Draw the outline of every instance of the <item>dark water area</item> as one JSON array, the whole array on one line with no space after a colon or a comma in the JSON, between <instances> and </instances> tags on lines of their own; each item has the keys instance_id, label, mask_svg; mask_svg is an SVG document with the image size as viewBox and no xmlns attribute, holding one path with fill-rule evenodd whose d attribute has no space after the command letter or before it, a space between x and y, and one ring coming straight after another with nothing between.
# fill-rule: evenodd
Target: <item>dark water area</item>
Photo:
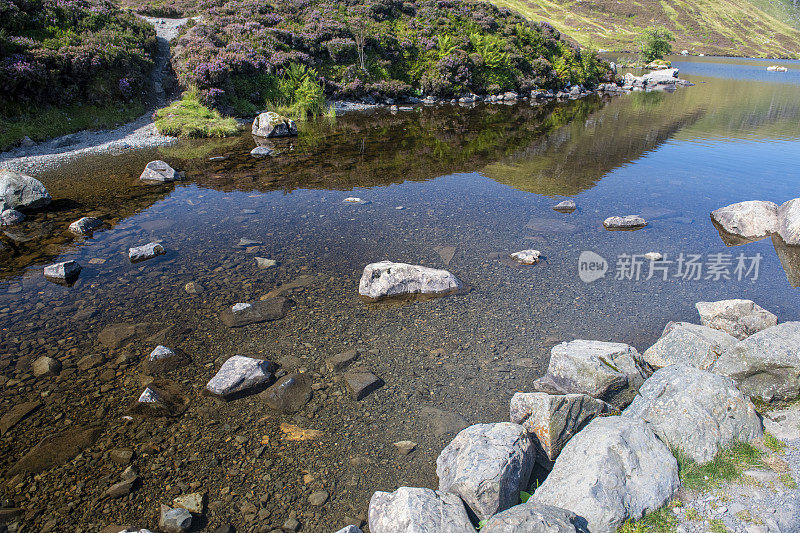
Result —
<instances>
[{"instance_id":1,"label":"dark water area","mask_svg":"<svg viewBox=\"0 0 800 533\"><path fill-rule=\"evenodd\" d=\"M471 423L506 420L509 398L544 372L552 345L577 338L627 342L643 352L671 319L698 322L695 301L750 298L787 321L800 319L800 252L769 240L727 248L710 221L710 211L734 202L761 198L779 203L800 196L800 64L788 61L789 73L768 73L764 61L676 57L676 65L695 86L668 93L636 93L610 100L594 97L562 104L420 108L395 114L383 109L302 125L299 138L271 143L278 156L257 160L248 153L256 145L251 135L217 141L195 141L156 150L88 158L39 176L55 199L54 205L0 236L0 414L25 401L43 404L0 437L2 494L23 509L20 520L32 531L55 519L56 530L95 531L110 523L156 527L159 505L192 491L208 492L207 529L229 522L242 531L271 530L294 516L306 531L335 531L349 518L365 518L370 494L402 485L436 487L435 458L457 430ZM200 394L223 360L234 354L270 359L287 371L306 371L315 385L311 401L295 415L274 412L256 395L224 403ZM470 293L394 306L367 305L358 296L358 281L365 265L382 259L446 268L472 286ZM183 350L192 362L165 375L189 406L178 418L125 418L149 379L139 364L158 343ZM219 311L235 303L254 301L280 287L295 303L284 319L230 329L219 320ZM72 443L86 427L101 430L80 451L37 473L18 473L12 467L47 435ZM386 384L362 400L351 399L338 372L328 371L324 359L353 347L362 350L355 365L379 376ZM130 496L112 500L101 496L125 468L109 459L116 448L132 448L141 479ZM186 174L186 180L169 186L142 186L136 181L146 162L161 158ZM67 288L43 280L43 265L73 258L84 267L76 284ZM608 261L606 277L587 283L578 276L578 257L589 250ZM84 215L101 217L108 226L82 242L68 235L67 225ZM605 217L638 213L650 224L636 232L610 232L601 226ZM131 265L126 249L156 240L168 250L164 256ZM42 354L60 359L64 368L56 378L33 378L31 363ZM540 250L545 260L530 267L513 266L506 255L529 247ZM101 330L127 323L134 333L117 343L101 342ZM629 259L654 250L666 258L648 280L650 263ZM309 440L289 440L286 424L321 432ZM575 199L579 210L568 215L550 209L565 197ZM392 443L404 439L420 444L409 456L399 456ZM309 493L326 490L331 499L320 508L308 504ZM277 260L276 268L258 269L256 256ZM704 270L686 273L686 261L694 255ZM205 289L194 296L183 288L190 281ZM342 201L352 195L370 202L356 206ZM259 242L240 247L241 238Z\"/></svg>"}]
</instances>

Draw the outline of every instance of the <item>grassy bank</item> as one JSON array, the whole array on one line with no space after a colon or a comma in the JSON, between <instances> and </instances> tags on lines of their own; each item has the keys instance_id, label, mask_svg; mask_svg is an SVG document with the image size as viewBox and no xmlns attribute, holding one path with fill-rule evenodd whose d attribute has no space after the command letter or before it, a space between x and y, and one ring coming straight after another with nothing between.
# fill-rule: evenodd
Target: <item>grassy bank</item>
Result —
<instances>
[{"instance_id":1,"label":"grassy bank","mask_svg":"<svg viewBox=\"0 0 800 533\"><path fill-rule=\"evenodd\" d=\"M235 118L223 117L217 110L212 110L201 104L196 91L191 90L184 93L181 99L168 106L157 111L154 120L155 126L159 133L163 135L194 138L215 137L227 137L235 134L239 130Z\"/></svg>"}]
</instances>

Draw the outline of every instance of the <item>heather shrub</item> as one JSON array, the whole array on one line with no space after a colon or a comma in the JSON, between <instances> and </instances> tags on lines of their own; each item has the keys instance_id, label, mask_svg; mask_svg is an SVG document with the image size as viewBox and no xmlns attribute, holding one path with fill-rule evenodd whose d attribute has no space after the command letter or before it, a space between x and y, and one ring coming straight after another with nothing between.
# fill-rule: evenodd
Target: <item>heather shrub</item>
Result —
<instances>
[{"instance_id":1,"label":"heather shrub","mask_svg":"<svg viewBox=\"0 0 800 533\"><path fill-rule=\"evenodd\" d=\"M519 15L488 3L463 0L343 0L278 0L268 3L252 0L206 0L199 9L204 19L183 29L174 49L173 64L183 87L196 86L203 103L231 113L252 114L269 103L314 113L320 110L324 97L387 98L425 93L449 98L470 92L481 94L510 90L526 91L536 87L556 89L571 83L592 85L609 75L608 65L598 59L595 53L582 51L561 40L560 34L547 24L532 24ZM296 84L299 65L306 65L309 75Z\"/></svg>"},{"instance_id":2,"label":"heather shrub","mask_svg":"<svg viewBox=\"0 0 800 533\"><path fill-rule=\"evenodd\" d=\"M105 1L91 2L84 0L0 0L0 86L3 92L0 101L0 115L7 117L17 115L29 108L45 105L69 105L83 103L108 105L114 102L126 103L139 100L147 88L147 80L156 50L155 32L149 24Z\"/></svg>"}]
</instances>

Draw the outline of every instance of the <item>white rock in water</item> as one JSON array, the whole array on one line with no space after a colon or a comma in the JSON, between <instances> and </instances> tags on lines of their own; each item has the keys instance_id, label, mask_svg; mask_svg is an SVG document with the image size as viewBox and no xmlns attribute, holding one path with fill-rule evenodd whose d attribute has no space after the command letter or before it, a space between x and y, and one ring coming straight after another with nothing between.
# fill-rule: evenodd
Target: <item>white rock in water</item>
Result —
<instances>
[{"instance_id":1,"label":"white rock in water","mask_svg":"<svg viewBox=\"0 0 800 533\"><path fill-rule=\"evenodd\" d=\"M369 202L361 198L357 197L348 197L343 200L343 203L358 204L364 204L369 203Z\"/></svg>"},{"instance_id":2,"label":"white rock in water","mask_svg":"<svg viewBox=\"0 0 800 533\"><path fill-rule=\"evenodd\" d=\"M677 461L669 450L642 420L619 416L597 417L567 443L547 478L538 488L529 502L543 503L569 510L586 519L591 533L615 533L627 519L639 519L646 513L660 508L680 486Z\"/></svg>"},{"instance_id":3,"label":"white rock in water","mask_svg":"<svg viewBox=\"0 0 800 533\"><path fill-rule=\"evenodd\" d=\"M247 303L235 303L231 308L231 310L235 313L237 313L251 308L253 304Z\"/></svg>"},{"instance_id":4,"label":"white rock in water","mask_svg":"<svg viewBox=\"0 0 800 533\"><path fill-rule=\"evenodd\" d=\"M726 232L735 236L750 240L762 239L770 234L778 232L778 205L768 201L746 201L719 208L711 213L712 220Z\"/></svg>"},{"instance_id":5,"label":"white rock in water","mask_svg":"<svg viewBox=\"0 0 800 533\"><path fill-rule=\"evenodd\" d=\"M154 390L148 387L147 387L140 395L137 401L140 403L157 403L161 402L161 398L159 394Z\"/></svg>"},{"instance_id":6,"label":"white rock in water","mask_svg":"<svg viewBox=\"0 0 800 533\"><path fill-rule=\"evenodd\" d=\"M612 216L604 220L603 224L608 229L635 229L647 226L647 222L639 215L627 215L625 216Z\"/></svg>"},{"instance_id":7,"label":"white rock in water","mask_svg":"<svg viewBox=\"0 0 800 533\"><path fill-rule=\"evenodd\" d=\"M702 325L715 329L723 331L741 340L755 333L776 325L778 321L777 316L761 307L750 300L740 299L732 299L713 302L697 302L695 306L700 316Z\"/></svg>"},{"instance_id":8,"label":"white rock in water","mask_svg":"<svg viewBox=\"0 0 800 533\"><path fill-rule=\"evenodd\" d=\"M642 354L642 358L652 367L657 369L676 364L687 364L702 370L706 370L712 366L723 352L736 344L737 339L725 332L702 325L680 322L669 322L665 328L660 339Z\"/></svg>"},{"instance_id":9,"label":"white rock in water","mask_svg":"<svg viewBox=\"0 0 800 533\"><path fill-rule=\"evenodd\" d=\"M455 276L448 271L416 265L386 261L370 264L365 267L359 285L359 295L375 299L391 296L414 294L447 294L463 288L462 282Z\"/></svg>"},{"instance_id":10,"label":"white rock in water","mask_svg":"<svg viewBox=\"0 0 800 533\"><path fill-rule=\"evenodd\" d=\"M266 157L274 155L276 152L274 149L266 146L258 146L251 150L250 154L254 157Z\"/></svg>"},{"instance_id":11,"label":"white rock in water","mask_svg":"<svg viewBox=\"0 0 800 533\"><path fill-rule=\"evenodd\" d=\"M228 359L221 367L215 376L206 384L206 389L213 394L220 396L225 396L244 391L265 383L270 379L273 364L268 361L236 355Z\"/></svg>"},{"instance_id":12,"label":"white rock in water","mask_svg":"<svg viewBox=\"0 0 800 533\"><path fill-rule=\"evenodd\" d=\"M644 258L650 261L660 261L663 259L663 255L661 253L657 252L649 252L645 254L644 253Z\"/></svg>"},{"instance_id":13,"label":"white rock in water","mask_svg":"<svg viewBox=\"0 0 800 533\"><path fill-rule=\"evenodd\" d=\"M253 122L251 131L253 135L266 138L275 137L295 136L299 133L296 123L291 119L282 116L274 112L265 112L258 115Z\"/></svg>"},{"instance_id":14,"label":"white rock in water","mask_svg":"<svg viewBox=\"0 0 800 533\"><path fill-rule=\"evenodd\" d=\"M672 365L657 371L644 383L634 401L623 413L624 417L638 418L644 421L666 445L673 449L680 449L700 464L712 460L721 449L735 442L750 442L763 436L761 422L752 403L737 389L733 380L686 365Z\"/></svg>"},{"instance_id":15,"label":"white rock in water","mask_svg":"<svg viewBox=\"0 0 800 533\"><path fill-rule=\"evenodd\" d=\"M0 215L0 226L10 226L18 224L25 220L26 216L22 213L14 209L8 209L1 212Z\"/></svg>"},{"instance_id":16,"label":"white rock in water","mask_svg":"<svg viewBox=\"0 0 800 533\"><path fill-rule=\"evenodd\" d=\"M800 322L785 322L760 331L739 342L720 356L710 370L716 374L732 378L743 393L752 398L759 398L765 401L790 400L800 397Z\"/></svg>"},{"instance_id":17,"label":"white rock in water","mask_svg":"<svg viewBox=\"0 0 800 533\"><path fill-rule=\"evenodd\" d=\"M103 225L103 221L99 219L91 217L82 217L82 218L71 223L68 228L71 233L78 236L88 236L92 234L95 229Z\"/></svg>"},{"instance_id":18,"label":"white rock in water","mask_svg":"<svg viewBox=\"0 0 800 533\"><path fill-rule=\"evenodd\" d=\"M166 253L164 248L160 243L152 242L141 246L129 248L128 254L130 262L137 262L146 260Z\"/></svg>"},{"instance_id":19,"label":"white rock in water","mask_svg":"<svg viewBox=\"0 0 800 533\"><path fill-rule=\"evenodd\" d=\"M62 283L71 283L76 280L82 268L75 260L68 261L52 264L44 267L44 274L45 278L51 281Z\"/></svg>"},{"instance_id":20,"label":"white rock in water","mask_svg":"<svg viewBox=\"0 0 800 533\"><path fill-rule=\"evenodd\" d=\"M160 360L166 359L172 357L176 355L174 351L162 345L158 345L149 355L149 361L154 362Z\"/></svg>"},{"instance_id":21,"label":"white rock in water","mask_svg":"<svg viewBox=\"0 0 800 533\"><path fill-rule=\"evenodd\" d=\"M278 261L271 259L259 257L255 257L256 264L259 269L268 269L276 266Z\"/></svg>"},{"instance_id":22,"label":"white rock in water","mask_svg":"<svg viewBox=\"0 0 800 533\"><path fill-rule=\"evenodd\" d=\"M541 254L541 252L537 250L531 249L520 251L510 254L511 259L519 263L527 265L534 264L538 262Z\"/></svg>"},{"instance_id":23,"label":"white rock in water","mask_svg":"<svg viewBox=\"0 0 800 533\"><path fill-rule=\"evenodd\" d=\"M485 519L516 504L521 490L526 490L536 457L536 452L531 438L521 425L508 422L489 424L476 424L463 430L446 446L437 459L437 473L440 491L458 495L479 519Z\"/></svg>"},{"instance_id":24,"label":"white rock in water","mask_svg":"<svg viewBox=\"0 0 800 533\"><path fill-rule=\"evenodd\" d=\"M800 197L786 202L778 208L778 232L787 245L800 245Z\"/></svg>"},{"instance_id":25,"label":"white rock in water","mask_svg":"<svg viewBox=\"0 0 800 533\"><path fill-rule=\"evenodd\" d=\"M444 493L425 488L401 487L391 493L378 491L373 494L370 500L368 518L370 533L465 533L475 531L463 503L459 497L453 494Z\"/></svg>"},{"instance_id":26,"label":"white rock in water","mask_svg":"<svg viewBox=\"0 0 800 533\"><path fill-rule=\"evenodd\" d=\"M36 179L18 172L6 169L0 169L0 212L12 209L18 209L22 208L33 209L44 207L51 203L52 199L50 195L42 183Z\"/></svg>"},{"instance_id":27,"label":"white rock in water","mask_svg":"<svg viewBox=\"0 0 800 533\"><path fill-rule=\"evenodd\" d=\"M561 202L555 205L552 209L557 211L564 212L571 212L576 210L577 206L575 200L569 199Z\"/></svg>"},{"instance_id":28,"label":"white rock in water","mask_svg":"<svg viewBox=\"0 0 800 533\"><path fill-rule=\"evenodd\" d=\"M140 180L142 181L154 183L166 183L176 181L181 179L179 173L164 161L158 160L149 162L140 176Z\"/></svg>"}]
</instances>

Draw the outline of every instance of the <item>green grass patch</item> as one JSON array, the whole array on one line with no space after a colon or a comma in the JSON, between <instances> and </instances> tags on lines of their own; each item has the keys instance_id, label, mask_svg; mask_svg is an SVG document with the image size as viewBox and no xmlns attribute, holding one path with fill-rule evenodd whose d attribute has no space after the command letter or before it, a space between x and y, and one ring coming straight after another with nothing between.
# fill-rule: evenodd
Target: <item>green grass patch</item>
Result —
<instances>
[{"instance_id":1,"label":"green grass patch","mask_svg":"<svg viewBox=\"0 0 800 533\"><path fill-rule=\"evenodd\" d=\"M780 481L788 488L793 490L798 488L798 484L790 473L784 473L779 476Z\"/></svg>"},{"instance_id":2,"label":"green grass patch","mask_svg":"<svg viewBox=\"0 0 800 533\"><path fill-rule=\"evenodd\" d=\"M139 103L124 105L116 103L103 106L95 105L73 105L61 107L27 106L5 111L0 117L0 152L14 147L26 136L37 142L83 130L94 130L112 128L133 120L144 112L144 106Z\"/></svg>"},{"instance_id":3,"label":"green grass patch","mask_svg":"<svg viewBox=\"0 0 800 533\"><path fill-rule=\"evenodd\" d=\"M733 445L720 451L712 460L702 464L697 464L694 460L681 450L672 450L679 464L679 473L683 486L692 490L704 490L718 485L723 482L739 479L744 470L755 467L765 467L762 457L762 452L748 443L734 443Z\"/></svg>"},{"instance_id":4,"label":"green grass patch","mask_svg":"<svg viewBox=\"0 0 800 533\"><path fill-rule=\"evenodd\" d=\"M723 520L717 519L710 519L709 522L709 531L712 533L729 533L729 531L722 521Z\"/></svg>"},{"instance_id":5,"label":"green grass patch","mask_svg":"<svg viewBox=\"0 0 800 533\"><path fill-rule=\"evenodd\" d=\"M217 110L212 110L201 104L195 91L189 90L183 94L182 98L169 106L158 110L155 115L155 125L160 134L169 136L201 138L214 137L228 137L238 132L238 126L235 119L228 117L223 117Z\"/></svg>"},{"instance_id":6,"label":"green grass patch","mask_svg":"<svg viewBox=\"0 0 800 533\"><path fill-rule=\"evenodd\" d=\"M764 435L764 445L769 449L777 453L783 453L786 446L786 444L778 439L773 435L765 430Z\"/></svg>"},{"instance_id":7,"label":"green grass patch","mask_svg":"<svg viewBox=\"0 0 800 533\"><path fill-rule=\"evenodd\" d=\"M639 520L628 520L619 528L618 533L673 533L678 522L676 517L672 510L674 506L668 505L646 515Z\"/></svg>"}]
</instances>

